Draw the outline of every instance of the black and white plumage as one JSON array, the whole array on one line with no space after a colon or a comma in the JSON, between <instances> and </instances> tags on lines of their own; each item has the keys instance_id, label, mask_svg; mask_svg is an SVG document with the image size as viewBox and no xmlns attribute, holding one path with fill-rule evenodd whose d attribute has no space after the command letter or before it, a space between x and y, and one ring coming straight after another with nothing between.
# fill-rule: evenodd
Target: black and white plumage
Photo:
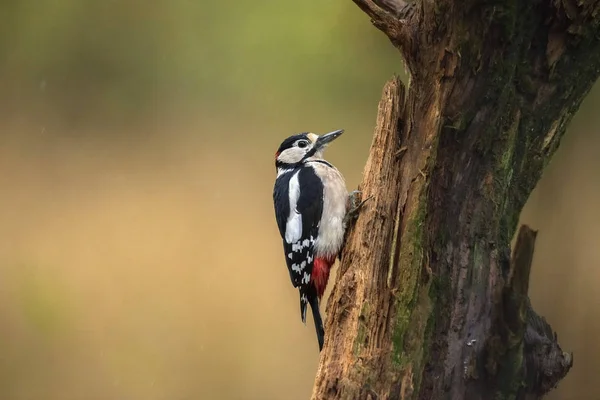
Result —
<instances>
[{"instance_id":1,"label":"black and white plumage","mask_svg":"<svg viewBox=\"0 0 600 400\"><path fill-rule=\"evenodd\" d=\"M292 284L299 289L301 318L305 323L307 305L311 306L320 349L323 347L324 331L319 309L319 301L326 287L330 270L343 244L345 228L346 204L348 195L343 177L336 168L322 158L325 147L344 131L340 130L321 136L309 132L292 136L283 141L275 156L276 160L277 176L273 194L277 224L282 238L286 262Z\"/></svg>"}]
</instances>

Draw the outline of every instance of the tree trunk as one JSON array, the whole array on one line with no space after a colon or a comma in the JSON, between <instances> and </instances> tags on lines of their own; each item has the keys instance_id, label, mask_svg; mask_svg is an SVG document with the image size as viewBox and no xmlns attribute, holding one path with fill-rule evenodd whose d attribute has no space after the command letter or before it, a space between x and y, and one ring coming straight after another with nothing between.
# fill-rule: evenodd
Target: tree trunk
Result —
<instances>
[{"instance_id":1,"label":"tree trunk","mask_svg":"<svg viewBox=\"0 0 600 400\"><path fill-rule=\"evenodd\" d=\"M550 326L530 308L527 292L535 234L528 226L520 230L512 259L509 251L522 207L560 143L568 123L600 73L600 0L420 0L409 4L399 0L354 0L401 52L412 78L407 91L397 77L385 84L374 137L361 188L364 197L374 197L366 203L348 237L337 280L327 306L326 336L313 393L313 399L537 399L549 391L565 376L572 364L571 354L563 353Z\"/></svg>"}]
</instances>

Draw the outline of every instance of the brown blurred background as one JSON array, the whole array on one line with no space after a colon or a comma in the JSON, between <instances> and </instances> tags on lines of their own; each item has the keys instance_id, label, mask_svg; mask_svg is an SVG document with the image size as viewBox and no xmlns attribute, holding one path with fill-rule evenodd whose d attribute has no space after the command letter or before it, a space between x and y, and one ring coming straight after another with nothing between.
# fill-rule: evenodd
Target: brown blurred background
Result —
<instances>
[{"instance_id":1,"label":"brown blurred background","mask_svg":"<svg viewBox=\"0 0 600 400\"><path fill-rule=\"evenodd\" d=\"M273 155L283 137L306 129L320 133L343 127L348 132L328 150L328 157L345 173L349 189L358 185L367 154L382 84L394 73L404 73L398 53L350 1L320 1L286 2L267 0L235 3L180 0L139 1L7 0L0 5L0 400L141 399L308 399L319 356L311 322L304 328L298 313L298 296L289 283L272 211ZM600 183L598 179L600 142L599 88L586 100L561 148L527 206L523 219L540 230L531 291L534 305L557 330L563 348L575 351L575 366L551 399L599 399L598 381L600 281Z\"/></svg>"}]
</instances>

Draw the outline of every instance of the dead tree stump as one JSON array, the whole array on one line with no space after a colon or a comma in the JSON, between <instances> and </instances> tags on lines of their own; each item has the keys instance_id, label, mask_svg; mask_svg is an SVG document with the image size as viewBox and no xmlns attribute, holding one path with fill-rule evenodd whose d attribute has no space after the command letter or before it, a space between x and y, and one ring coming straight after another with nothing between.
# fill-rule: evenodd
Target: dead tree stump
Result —
<instances>
[{"instance_id":1,"label":"dead tree stump","mask_svg":"<svg viewBox=\"0 0 600 400\"><path fill-rule=\"evenodd\" d=\"M538 399L548 392L566 375L572 364L572 356L562 351L550 326L531 309L527 293L536 232L522 226L511 258L510 246L522 207L558 146L570 119L600 74L600 0L494 0L421 0L410 2L395 0L353 0L401 52L411 77L408 89L395 77L383 89L372 146L360 189L370 198L349 234L335 285L327 306L326 337L313 392L313 399Z\"/></svg>"}]
</instances>

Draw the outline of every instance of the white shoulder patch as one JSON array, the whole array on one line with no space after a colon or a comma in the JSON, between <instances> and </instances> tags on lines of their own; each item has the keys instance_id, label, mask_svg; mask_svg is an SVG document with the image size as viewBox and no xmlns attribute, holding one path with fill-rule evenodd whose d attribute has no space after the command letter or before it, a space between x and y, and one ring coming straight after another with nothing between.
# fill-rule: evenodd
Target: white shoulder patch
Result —
<instances>
[{"instance_id":1,"label":"white shoulder patch","mask_svg":"<svg viewBox=\"0 0 600 400\"><path fill-rule=\"evenodd\" d=\"M289 206L290 214L287 220L285 234L285 239L288 244L294 243L300 239L302 234L302 217L300 213L298 213L296 209L298 200L300 196L300 188L298 176L299 171L292 176L289 182Z\"/></svg>"},{"instance_id":2,"label":"white shoulder patch","mask_svg":"<svg viewBox=\"0 0 600 400\"><path fill-rule=\"evenodd\" d=\"M279 168L277 170L277 178L278 178L283 175L292 171L293 171L293 169L289 169Z\"/></svg>"}]
</instances>

